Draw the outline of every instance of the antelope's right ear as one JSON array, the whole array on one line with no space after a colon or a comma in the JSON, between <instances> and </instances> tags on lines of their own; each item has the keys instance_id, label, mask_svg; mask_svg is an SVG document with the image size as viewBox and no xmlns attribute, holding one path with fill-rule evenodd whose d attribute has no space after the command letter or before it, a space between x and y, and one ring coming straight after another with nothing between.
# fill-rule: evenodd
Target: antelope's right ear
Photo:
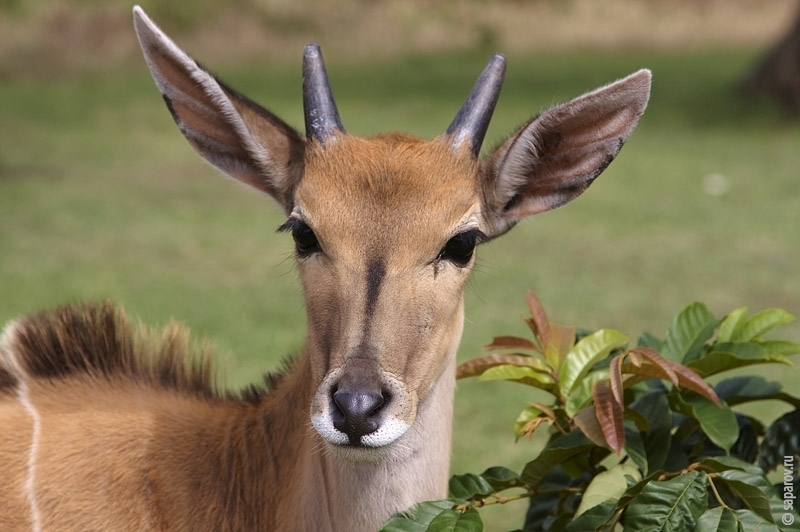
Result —
<instances>
[{"instance_id":1,"label":"antelope's right ear","mask_svg":"<svg viewBox=\"0 0 800 532\"><path fill-rule=\"evenodd\" d=\"M613 160L637 124L646 107L649 98L651 79L650 71L642 70L623 79L545 111L523 126L505 142L483 163L484 213L488 236L494 237L504 233L523 218L561 206L580 195Z\"/></svg>"},{"instance_id":2,"label":"antelope's right ear","mask_svg":"<svg viewBox=\"0 0 800 532\"><path fill-rule=\"evenodd\" d=\"M204 159L227 174L246 184L269 194L279 202L288 214L292 209L292 193L302 174L306 141L297 131L273 114L220 82L202 68L157 27L138 5L133 10L135 30L147 64L168 108L180 130L191 145Z\"/></svg>"}]
</instances>

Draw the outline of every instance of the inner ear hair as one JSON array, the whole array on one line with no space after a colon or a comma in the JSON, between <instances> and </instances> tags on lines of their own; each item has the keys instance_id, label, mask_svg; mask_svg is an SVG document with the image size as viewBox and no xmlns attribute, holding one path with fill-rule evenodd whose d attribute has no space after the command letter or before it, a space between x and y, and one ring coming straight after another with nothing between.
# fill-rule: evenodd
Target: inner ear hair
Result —
<instances>
[{"instance_id":1,"label":"inner ear hair","mask_svg":"<svg viewBox=\"0 0 800 532\"><path fill-rule=\"evenodd\" d=\"M483 164L482 170L487 219L492 237L502 234L523 218L556 208L579 196L614 159L636 126L646 107L649 98L651 75L650 70L640 70L632 75L545 111L522 126L496 149Z\"/></svg>"}]
</instances>

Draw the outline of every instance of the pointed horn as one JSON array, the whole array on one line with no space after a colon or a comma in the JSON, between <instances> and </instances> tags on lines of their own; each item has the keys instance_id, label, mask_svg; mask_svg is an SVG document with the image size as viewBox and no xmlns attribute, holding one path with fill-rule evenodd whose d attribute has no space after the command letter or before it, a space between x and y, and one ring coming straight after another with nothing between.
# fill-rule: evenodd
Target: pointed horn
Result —
<instances>
[{"instance_id":1,"label":"pointed horn","mask_svg":"<svg viewBox=\"0 0 800 532\"><path fill-rule=\"evenodd\" d=\"M457 149L467 142L474 156L478 156L502 86L506 65L506 58L500 54L495 54L490 60L479 77L461 108L448 128L446 134L452 136L452 146Z\"/></svg>"},{"instance_id":2,"label":"pointed horn","mask_svg":"<svg viewBox=\"0 0 800 532\"><path fill-rule=\"evenodd\" d=\"M303 59L303 98L306 132L307 137L318 141L322 144L331 137L339 133L344 133L345 130L341 122L328 80L327 74L319 45L312 43L305 47Z\"/></svg>"}]
</instances>

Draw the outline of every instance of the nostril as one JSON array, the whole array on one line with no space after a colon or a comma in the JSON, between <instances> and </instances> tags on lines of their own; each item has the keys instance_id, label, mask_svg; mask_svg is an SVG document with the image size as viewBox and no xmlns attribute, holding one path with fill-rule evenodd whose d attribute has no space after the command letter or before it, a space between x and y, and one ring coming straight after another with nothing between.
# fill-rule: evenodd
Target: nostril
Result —
<instances>
[{"instance_id":1,"label":"nostril","mask_svg":"<svg viewBox=\"0 0 800 532\"><path fill-rule=\"evenodd\" d=\"M348 435L351 444L359 444L361 437L376 431L380 425L380 413L387 401L384 394L361 392L349 392L339 389L333 393L332 421L335 428Z\"/></svg>"}]
</instances>

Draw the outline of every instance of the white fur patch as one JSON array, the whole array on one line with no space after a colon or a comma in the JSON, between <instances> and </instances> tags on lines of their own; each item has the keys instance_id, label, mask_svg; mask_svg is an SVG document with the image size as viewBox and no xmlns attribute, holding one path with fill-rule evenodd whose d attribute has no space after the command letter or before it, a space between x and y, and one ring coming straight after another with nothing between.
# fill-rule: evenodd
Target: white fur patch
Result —
<instances>
[{"instance_id":1,"label":"white fur patch","mask_svg":"<svg viewBox=\"0 0 800 532\"><path fill-rule=\"evenodd\" d=\"M383 421L380 427L376 431L361 437L360 443L365 446L376 448L385 446L395 442L409 429L409 425L402 421L394 418L390 418ZM312 424L323 439L332 444L337 445L347 445L349 442L349 437L344 433L334 427L331 414L327 412L320 415L315 415L311 417Z\"/></svg>"},{"instance_id":2,"label":"white fur patch","mask_svg":"<svg viewBox=\"0 0 800 532\"><path fill-rule=\"evenodd\" d=\"M362 444L368 447L381 447L392 443L399 439L409 428L409 424L397 419L391 418L385 420L381 425L378 430L362 437L361 440Z\"/></svg>"},{"instance_id":3,"label":"white fur patch","mask_svg":"<svg viewBox=\"0 0 800 532\"><path fill-rule=\"evenodd\" d=\"M11 322L4 330L0 338L0 352L4 366L15 375L19 382L17 390L17 398L32 420L32 435L28 458L28 470L26 479L23 489L25 498L28 502L31 516L32 532L42 532L41 519L35 489L35 480L36 460L41 428L41 420L38 412L31 401L26 376L11 347L17 334L17 322Z\"/></svg>"}]
</instances>

